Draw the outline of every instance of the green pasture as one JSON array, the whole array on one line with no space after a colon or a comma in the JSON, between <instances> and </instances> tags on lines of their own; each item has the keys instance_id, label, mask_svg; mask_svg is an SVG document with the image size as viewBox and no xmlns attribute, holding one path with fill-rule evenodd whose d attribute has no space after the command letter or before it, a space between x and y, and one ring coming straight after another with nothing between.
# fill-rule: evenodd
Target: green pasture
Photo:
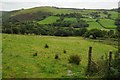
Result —
<instances>
[{"instance_id":1,"label":"green pasture","mask_svg":"<svg viewBox=\"0 0 120 80\"><path fill-rule=\"evenodd\" d=\"M77 22L76 18L64 18L64 22L65 21Z\"/></svg>"},{"instance_id":2,"label":"green pasture","mask_svg":"<svg viewBox=\"0 0 120 80\"><path fill-rule=\"evenodd\" d=\"M115 23L115 21L110 19L100 19L100 21L99 21L105 28L110 29L115 29L116 27L114 23Z\"/></svg>"},{"instance_id":3,"label":"green pasture","mask_svg":"<svg viewBox=\"0 0 120 80\"><path fill-rule=\"evenodd\" d=\"M95 22L88 22L89 26L88 29L106 29L102 27L99 23Z\"/></svg>"},{"instance_id":4,"label":"green pasture","mask_svg":"<svg viewBox=\"0 0 120 80\"><path fill-rule=\"evenodd\" d=\"M60 18L56 16L50 16L46 18L45 19L38 22L40 24L51 24L57 21L55 20L58 20Z\"/></svg>"},{"instance_id":5,"label":"green pasture","mask_svg":"<svg viewBox=\"0 0 120 80\"><path fill-rule=\"evenodd\" d=\"M114 53L117 49L109 45L104 44L87 40L82 38L83 37L63 37L47 36L23 35L3 34L2 40L3 42L2 46L3 58L2 62L3 68L3 75L2 73L3 78L52 78L71 77L76 77L85 78L85 71L87 66L88 54L88 49L91 45L93 48L93 52L92 59L95 61L100 60L102 55L105 55L105 53L108 53L111 49ZM82 62L78 65L72 64L68 61L70 55L74 55L72 54L76 54L80 55L81 61ZM59 56L59 59L54 59L55 55L56 54L60 55ZM72 71L72 74L74 75L68 75L68 71ZM49 48L44 48L45 44L48 44ZM34 53L37 53L37 56L33 56ZM66 50L66 53L63 53L64 50Z\"/></svg>"}]
</instances>

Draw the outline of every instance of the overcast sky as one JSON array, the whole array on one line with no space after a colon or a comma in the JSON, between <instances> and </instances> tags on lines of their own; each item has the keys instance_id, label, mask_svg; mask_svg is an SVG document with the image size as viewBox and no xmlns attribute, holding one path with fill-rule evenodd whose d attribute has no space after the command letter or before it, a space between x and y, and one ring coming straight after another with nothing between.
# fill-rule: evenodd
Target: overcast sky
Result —
<instances>
[{"instance_id":1,"label":"overcast sky","mask_svg":"<svg viewBox=\"0 0 120 80\"><path fill-rule=\"evenodd\" d=\"M4 0L0 1L0 6L2 6L2 8L0 8L0 12L1 10L8 11L15 10L25 8L25 9L34 7L45 6L53 6L65 8L78 8L83 9L81 8L92 9L108 9L117 8L118 6L118 4L119 0L18 0L20 1L14 0Z\"/></svg>"}]
</instances>

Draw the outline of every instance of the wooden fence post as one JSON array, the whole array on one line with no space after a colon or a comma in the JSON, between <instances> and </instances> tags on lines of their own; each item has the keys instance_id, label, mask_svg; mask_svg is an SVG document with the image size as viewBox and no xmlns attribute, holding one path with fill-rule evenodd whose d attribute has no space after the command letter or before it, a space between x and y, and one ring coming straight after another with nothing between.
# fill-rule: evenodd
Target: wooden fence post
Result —
<instances>
[{"instance_id":1,"label":"wooden fence post","mask_svg":"<svg viewBox=\"0 0 120 80\"><path fill-rule=\"evenodd\" d=\"M91 68L92 56L92 47L89 47L88 58L88 72L87 70L88 73L91 72Z\"/></svg>"},{"instance_id":2,"label":"wooden fence post","mask_svg":"<svg viewBox=\"0 0 120 80\"><path fill-rule=\"evenodd\" d=\"M108 71L110 71L111 64L112 60L112 51L110 51L109 54L109 59L108 63L109 61L108 67Z\"/></svg>"}]
</instances>

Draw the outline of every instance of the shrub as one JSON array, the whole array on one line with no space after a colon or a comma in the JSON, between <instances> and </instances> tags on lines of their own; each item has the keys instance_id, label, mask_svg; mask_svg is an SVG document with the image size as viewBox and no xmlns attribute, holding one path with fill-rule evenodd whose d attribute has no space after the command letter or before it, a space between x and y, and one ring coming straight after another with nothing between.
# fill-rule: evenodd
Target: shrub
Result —
<instances>
[{"instance_id":1,"label":"shrub","mask_svg":"<svg viewBox=\"0 0 120 80\"><path fill-rule=\"evenodd\" d=\"M46 44L45 43L45 48L49 48L50 47Z\"/></svg>"},{"instance_id":2,"label":"shrub","mask_svg":"<svg viewBox=\"0 0 120 80\"><path fill-rule=\"evenodd\" d=\"M98 37L105 37L106 33L106 31L97 29L90 29L92 30L88 30L84 35L84 37L90 37L90 35L92 35L94 40L95 39Z\"/></svg>"},{"instance_id":3,"label":"shrub","mask_svg":"<svg viewBox=\"0 0 120 80\"><path fill-rule=\"evenodd\" d=\"M79 65L79 64L81 60L79 55L71 55L69 59L69 63L73 63Z\"/></svg>"}]
</instances>

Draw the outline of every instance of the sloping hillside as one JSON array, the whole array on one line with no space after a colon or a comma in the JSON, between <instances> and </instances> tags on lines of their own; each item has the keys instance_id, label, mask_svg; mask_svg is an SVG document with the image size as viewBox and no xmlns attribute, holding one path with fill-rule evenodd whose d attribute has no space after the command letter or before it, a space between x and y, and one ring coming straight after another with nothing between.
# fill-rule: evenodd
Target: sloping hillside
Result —
<instances>
[{"instance_id":1,"label":"sloping hillside","mask_svg":"<svg viewBox=\"0 0 120 80\"><path fill-rule=\"evenodd\" d=\"M114 21L117 17L117 12L113 10L109 10L101 9L103 10L93 9L79 9L69 8L65 8L51 7L45 6L43 7L37 7L28 9L24 9L18 10L7 12L3 12L3 32L11 33L21 33L21 31L22 30L26 30L22 28L22 26L26 26L26 28L29 22L30 23L32 24L31 27L35 26L36 24L37 28L35 29L30 31L31 33L36 32L36 30L40 29L40 25L41 25L45 28L48 27L48 29L42 29L44 33L50 29L49 26L56 28L57 27L61 27L68 28L68 31L70 27L77 28L84 28L82 27L89 29L98 29L107 30L114 29L114 31L116 27L114 23L116 22ZM13 32L12 31L9 25L12 25L13 27ZM24 31L22 31L22 32L26 32ZM31 23L34 22L33 24ZM110 24L108 23L111 22ZM26 23L27 21L28 23ZM29 32L28 30L27 32ZM44 27L45 26L47 27Z\"/></svg>"},{"instance_id":2,"label":"sloping hillside","mask_svg":"<svg viewBox=\"0 0 120 80\"><path fill-rule=\"evenodd\" d=\"M7 13L3 13L3 19L7 17L5 16L10 17L16 19L19 21L35 20L41 20L45 18L46 17L50 16L51 15L60 14L65 13L63 14L68 13L74 12L74 10L70 9L65 9L59 8L61 9L54 7L34 7L36 8L24 9L18 10L9 12L6 14Z\"/></svg>"}]
</instances>

